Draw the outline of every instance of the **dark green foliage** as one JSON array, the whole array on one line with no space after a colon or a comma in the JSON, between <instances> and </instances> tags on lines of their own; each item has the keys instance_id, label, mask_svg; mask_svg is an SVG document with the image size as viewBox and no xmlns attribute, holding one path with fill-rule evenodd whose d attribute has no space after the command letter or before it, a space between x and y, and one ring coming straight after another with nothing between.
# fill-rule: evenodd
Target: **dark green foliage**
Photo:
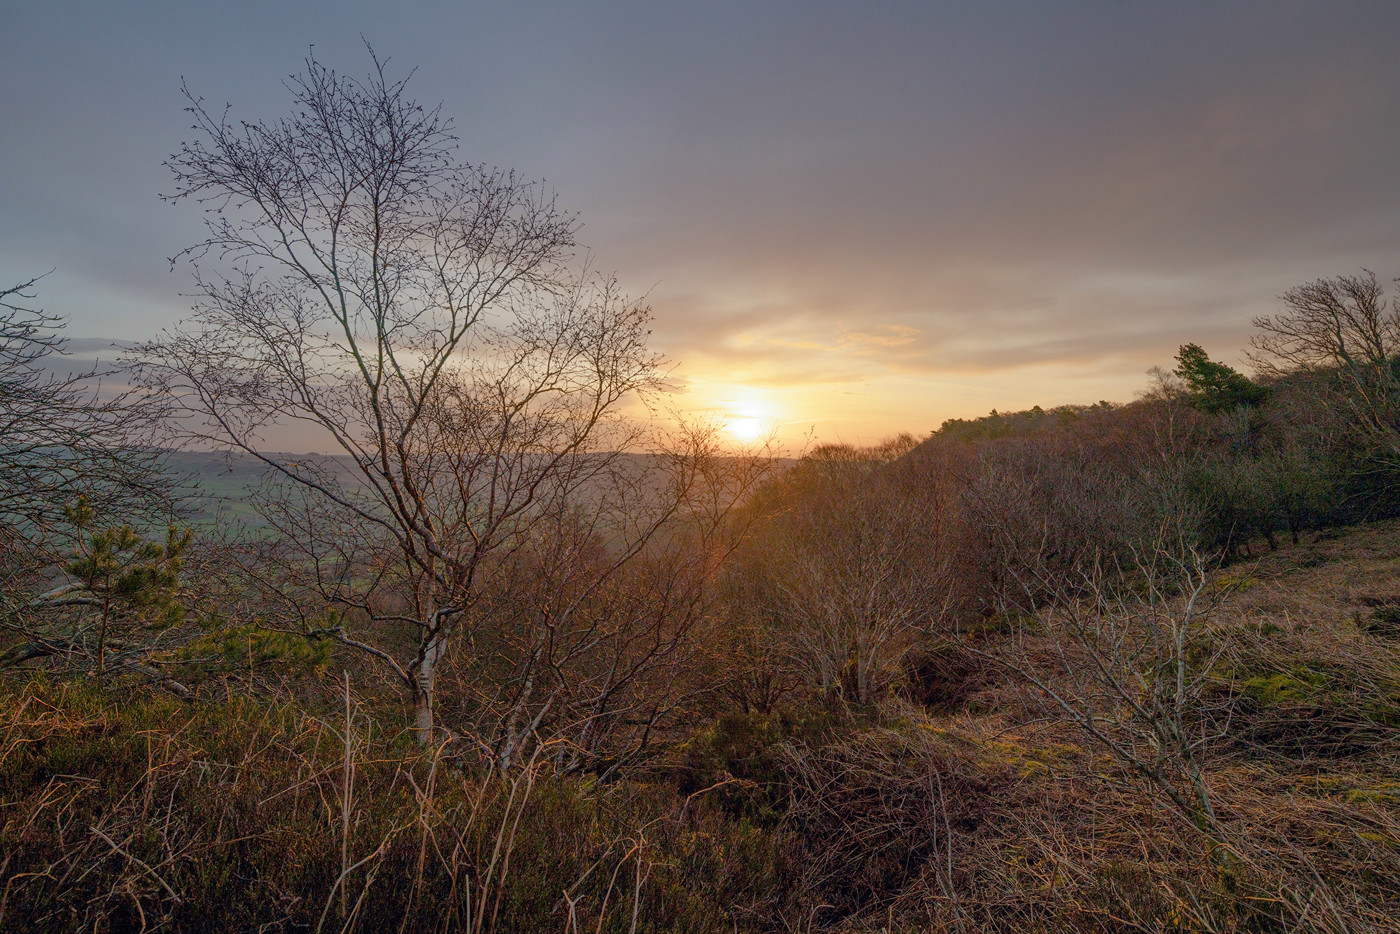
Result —
<instances>
[{"instance_id":1,"label":"dark green foliage","mask_svg":"<svg viewBox=\"0 0 1400 934\"><path fill-rule=\"evenodd\" d=\"M1249 460L1226 457L1218 457L1200 464L1189 472L1191 488L1196 500L1204 506L1201 524L1202 539L1205 544L1225 555L1232 555L1252 538L1272 531L1272 510L1263 476Z\"/></svg>"},{"instance_id":2,"label":"dark green foliage","mask_svg":"<svg viewBox=\"0 0 1400 934\"><path fill-rule=\"evenodd\" d=\"M159 627L177 624L183 617L183 608L178 598L179 577L182 559L191 541L191 532L168 526L164 543L148 540L127 525L99 529L93 509L83 497L65 510L65 515L77 535L75 554L64 568L81 586L101 600L105 613L118 612L141 620L145 625Z\"/></svg>"},{"instance_id":3,"label":"dark green foliage","mask_svg":"<svg viewBox=\"0 0 1400 934\"><path fill-rule=\"evenodd\" d=\"M174 654L179 674L192 682L201 677L228 672L244 672L269 668L283 675L315 675L326 671L334 655L334 643L327 640L309 640L299 634L270 630L256 623L230 624L214 615L203 621L200 634L179 648Z\"/></svg>"},{"instance_id":4,"label":"dark green foliage","mask_svg":"<svg viewBox=\"0 0 1400 934\"><path fill-rule=\"evenodd\" d=\"M1190 343L1180 347L1176 360L1178 365L1174 372L1183 379L1189 390L1192 403L1203 412L1214 414L1242 407L1248 408L1260 406L1268 397L1268 389L1253 382L1226 364L1210 360L1207 354L1198 344Z\"/></svg>"},{"instance_id":5,"label":"dark green foliage","mask_svg":"<svg viewBox=\"0 0 1400 934\"><path fill-rule=\"evenodd\" d=\"M180 576L183 560L192 539L189 531L167 526L163 541L152 540L128 525L104 525L87 497L82 497L63 509L71 549L65 558L47 557L29 570L34 579L29 594L6 607L5 629L21 638L0 657L0 668L39 657L74 672L93 672L103 677L109 669L140 672L148 677L160 675L147 663L161 647L159 635L183 622L184 616Z\"/></svg>"},{"instance_id":6,"label":"dark green foliage","mask_svg":"<svg viewBox=\"0 0 1400 934\"><path fill-rule=\"evenodd\" d=\"M1298 544L1303 530L1318 528L1337 513L1341 498L1335 466L1319 452L1294 445L1260 458L1259 466L1266 489L1265 497L1273 514L1275 525L1288 533L1293 544Z\"/></svg>"},{"instance_id":7,"label":"dark green foliage","mask_svg":"<svg viewBox=\"0 0 1400 934\"><path fill-rule=\"evenodd\" d=\"M1250 542L1263 538L1270 549L1278 547L1277 535L1286 534L1294 545L1299 543L1303 532L1339 520L1343 497L1333 465L1317 453L1293 448L1281 451L1268 451L1251 457L1223 450L1202 458L1187 471L1192 496L1202 508L1200 520L1201 541L1229 557L1248 547Z\"/></svg>"},{"instance_id":8,"label":"dark green foliage","mask_svg":"<svg viewBox=\"0 0 1400 934\"><path fill-rule=\"evenodd\" d=\"M993 410L989 415L974 419L946 419L933 435L946 440L967 441L979 441L1044 433L1075 424L1087 415L1112 411L1116 407L1111 403L1102 401L1093 405L1064 405L1045 410L1039 405L1023 411L1004 413Z\"/></svg>"}]
</instances>

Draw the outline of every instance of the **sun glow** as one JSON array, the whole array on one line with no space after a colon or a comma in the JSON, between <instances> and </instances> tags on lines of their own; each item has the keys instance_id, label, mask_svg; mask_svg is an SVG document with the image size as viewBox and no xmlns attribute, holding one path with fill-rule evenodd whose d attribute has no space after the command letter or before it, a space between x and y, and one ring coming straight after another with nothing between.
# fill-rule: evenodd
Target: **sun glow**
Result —
<instances>
[{"instance_id":1,"label":"sun glow","mask_svg":"<svg viewBox=\"0 0 1400 934\"><path fill-rule=\"evenodd\" d=\"M752 442L761 437L764 432L764 425L758 418L748 417L730 418L725 425L725 430L735 439L741 442Z\"/></svg>"},{"instance_id":2,"label":"sun glow","mask_svg":"<svg viewBox=\"0 0 1400 934\"><path fill-rule=\"evenodd\" d=\"M721 404L726 412L723 423L724 432L742 445L763 439L774 427L774 410L771 400L747 387L743 387L740 392Z\"/></svg>"}]
</instances>

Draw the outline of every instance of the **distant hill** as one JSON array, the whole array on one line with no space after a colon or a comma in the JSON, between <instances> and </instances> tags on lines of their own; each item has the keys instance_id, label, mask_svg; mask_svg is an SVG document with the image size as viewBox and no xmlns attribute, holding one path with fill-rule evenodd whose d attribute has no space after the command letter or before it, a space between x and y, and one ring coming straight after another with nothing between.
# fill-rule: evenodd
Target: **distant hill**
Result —
<instances>
[{"instance_id":1,"label":"distant hill","mask_svg":"<svg viewBox=\"0 0 1400 934\"><path fill-rule=\"evenodd\" d=\"M252 531L263 528L267 525L252 503L255 491L273 476L273 471L257 458L241 452L205 452L178 451L167 454L167 470L174 480L180 519L200 531L239 525ZM349 456L311 453L275 456L313 463L330 470L348 484L360 483L359 474ZM628 454L623 457L642 468L654 455ZM778 459L780 469L796 462L791 459Z\"/></svg>"},{"instance_id":2,"label":"distant hill","mask_svg":"<svg viewBox=\"0 0 1400 934\"><path fill-rule=\"evenodd\" d=\"M270 468L256 458L244 453L175 451L167 454L167 469L176 482L175 491L180 502L180 517L197 529L211 529L219 525L240 524L253 529L265 527L265 522L252 505L253 492L271 476ZM309 454L298 457L339 468L347 479L354 478L353 467L348 458Z\"/></svg>"}]
</instances>

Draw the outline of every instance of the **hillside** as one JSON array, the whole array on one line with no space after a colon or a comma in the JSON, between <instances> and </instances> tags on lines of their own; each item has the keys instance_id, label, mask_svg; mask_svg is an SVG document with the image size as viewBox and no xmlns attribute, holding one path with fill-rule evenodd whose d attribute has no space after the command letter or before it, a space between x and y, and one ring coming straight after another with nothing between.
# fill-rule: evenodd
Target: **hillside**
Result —
<instances>
[{"instance_id":1,"label":"hillside","mask_svg":"<svg viewBox=\"0 0 1400 934\"><path fill-rule=\"evenodd\" d=\"M1230 857L1224 861L1131 772L1047 707L1043 696L965 652L996 643L996 632L940 650L945 693L925 704L907 698L876 717L839 718L811 707L727 715L670 739L648 768L607 786L532 769L509 780L433 755L371 727L376 693L357 677L349 689L354 743L336 738L346 715L338 666L322 666L297 693L320 701L293 703L283 692L229 699L238 667L203 682L189 705L137 687L105 694L80 684L7 681L1 721L0 800L3 804L0 924L11 931L152 926L189 931L317 924L347 911L363 931L467 915L487 903L500 930L624 929L640 905L641 930L778 931L813 922L832 930L1275 930L1273 919L1306 916L1314 930L1400 930L1400 562L1400 523L1341 528L1212 573L1207 586L1225 599L1208 621L1210 710L1202 758ZM960 691L945 690L954 670L962 672Z\"/></svg>"}]
</instances>

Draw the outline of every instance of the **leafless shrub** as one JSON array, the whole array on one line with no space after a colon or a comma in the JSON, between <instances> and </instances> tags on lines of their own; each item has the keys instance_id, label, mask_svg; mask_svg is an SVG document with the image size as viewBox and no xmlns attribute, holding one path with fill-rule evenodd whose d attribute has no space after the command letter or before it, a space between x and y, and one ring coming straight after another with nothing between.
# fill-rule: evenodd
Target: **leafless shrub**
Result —
<instances>
[{"instance_id":1,"label":"leafless shrub","mask_svg":"<svg viewBox=\"0 0 1400 934\"><path fill-rule=\"evenodd\" d=\"M956 597L955 555L946 542L945 514L938 501L909 495L881 470L886 458L905 449L897 445L887 449L823 448L813 452L785 478L784 512L770 523L747 557L757 578L750 581L777 645L791 667L825 699L863 705L874 704L903 679L905 659L925 635L940 626Z\"/></svg>"},{"instance_id":2,"label":"leafless shrub","mask_svg":"<svg viewBox=\"0 0 1400 934\"><path fill-rule=\"evenodd\" d=\"M1220 650L1203 637L1219 596L1209 588L1206 562L1179 536L1164 538L1151 552L1137 553L1131 566L1094 562L1066 575L1033 568L1019 583L1019 593L1009 593L1005 609L1019 622L1014 637L997 658L1013 672L1036 686L1072 723L1137 774L1159 800L1220 845L1225 843L1201 760L1205 748L1218 737L1206 715L1207 691Z\"/></svg>"}]
</instances>

